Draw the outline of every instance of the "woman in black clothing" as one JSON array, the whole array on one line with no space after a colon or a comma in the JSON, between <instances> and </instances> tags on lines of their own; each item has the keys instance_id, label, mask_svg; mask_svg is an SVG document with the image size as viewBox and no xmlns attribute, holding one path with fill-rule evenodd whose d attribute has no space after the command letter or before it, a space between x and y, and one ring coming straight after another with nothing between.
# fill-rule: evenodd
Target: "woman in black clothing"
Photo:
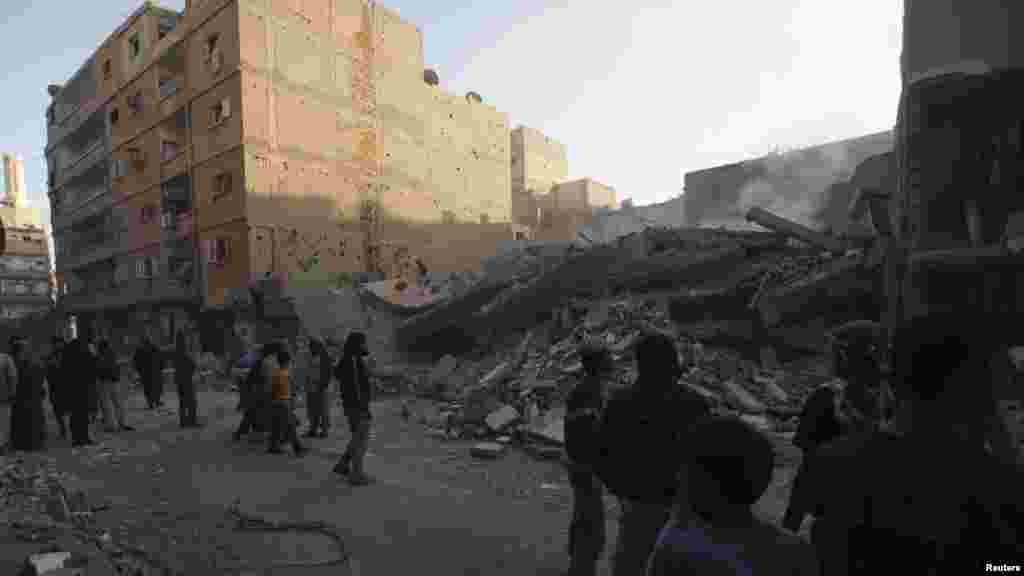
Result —
<instances>
[{"instance_id":1,"label":"woman in black clothing","mask_svg":"<svg viewBox=\"0 0 1024 576\"><path fill-rule=\"evenodd\" d=\"M178 332L176 338L174 360L174 375L179 401L179 421L181 428L198 427L197 406L197 394L193 379L196 368L196 363L189 349L186 337L184 332Z\"/></svg>"},{"instance_id":2,"label":"woman in black clothing","mask_svg":"<svg viewBox=\"0 0 1024 576\"><path fill-rule=\"evenodd\" d=\"M335 375L338 380L341 394L342 403L349 425L352 437L343 455L334 468L335 473L347 475L349 482L354 485L367 485L373 480L364 472L363 461L367 450L371 420L370 404L372 391L365 359L369 354L366 337L363 332L352 332L346 340L341 358L335 369Z\"/></svg>"},{"instance_id":3,"label":"woman in black clothing","mask_svg":"<svg viewBox=\"0 0 1024 576\"><path fill-rule=\"evenodd\" d=\"M18 378L14 413L17 419L14 429L13 445L16 450L29 451L41 450L45 447L46 433L46 421L44 407L45 391L43 383L44 374L41 368L30 355L25 342L16 338L11 344L11 354L15 362Z\"/></svg>"},{"instance_id":4,"label":"woman in black clothing","mask_svg":"<svg viewBox=\"0 0 1024 576\"><path fill-rule=\"evenodd\" d=\"M95 444L90 437L89 422L91 403L90 390L95 386L96 371L95 360L82 340L76 338L66 347L62 362L62 377L67 384L65 388L67 405L71 412L71 422L72 446L76 447Z\"/></svg>"}]
</instances>

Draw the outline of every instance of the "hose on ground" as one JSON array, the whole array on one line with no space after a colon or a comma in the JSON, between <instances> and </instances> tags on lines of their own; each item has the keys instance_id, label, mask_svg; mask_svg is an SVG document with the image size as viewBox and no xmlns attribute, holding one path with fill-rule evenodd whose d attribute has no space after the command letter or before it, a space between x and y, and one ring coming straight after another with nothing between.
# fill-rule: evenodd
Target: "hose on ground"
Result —
<instances>
[{"instance_id":1,"label":"hose on ground","mask_svg":"<svg viewBox=\"0 0 1024 576\"><path fill-rule=\"evenodd\" d=\"M275 568L307 568L337 566L347 566L351 557L338 530L329 524L317 521L275 521L240 511L237 500L228 510L228 514L235 522L235 530L242 532L298 532L318 534L325 536L334 541L339 552L337 557L329 560L311 561L291 561L273 562L268 566L259 568L253 567L235 568L235 572L262 570L269 571Z\"/></svg>"}]
</instances>

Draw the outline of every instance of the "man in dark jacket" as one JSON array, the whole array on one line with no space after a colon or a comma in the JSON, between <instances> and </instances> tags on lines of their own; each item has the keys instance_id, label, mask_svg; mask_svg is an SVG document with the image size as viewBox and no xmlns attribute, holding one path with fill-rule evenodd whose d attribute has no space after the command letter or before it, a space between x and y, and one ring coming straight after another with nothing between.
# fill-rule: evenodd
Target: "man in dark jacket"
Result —
<instances>
[{"instance_id":1,"label":"man in dark jacket","mask_svg":"<svg viewBox=\"0 0 1024 576\"><path fill-rule=\"evenodd\" d=\"M335 369L335 375L339 383L342 403L352 436L344 454L333 469L335 473L346 475L350 483L357 486L369 484L373 479L364 473L363 461L367 450L372 416L370 410L372 391L369 375L365 360L369 353L366 336L363 332L352 332L346 340L341 358Z\"/></svg>"},{"instance_id":2,"label":"man in dark jacket","mask_svg":"<svg viewBox=\"0 0 1024 576\"><path fill-rule=\"evenodd\" d=\"M238 428L233 435L235 442L239 441L250 432L263 432L269 427L269 396L264 394L264 385L263 380L265 376L263 371L264 363L267 359L278 355L283 348L282 342L271 342L260 348L252 362L240 388L241 404L243 415Z\"/></svg>"},{"instance_id":3,"label":"man in dark jacket","mask_svg":"<svg viewBox=\"0 0 1024 576\"><path fill-rule=\"evenodd\" d=\"M600 429L599 477L620 502L619 531L613 563L613 575L620 576L642 574L659 532L666 522L678 491L678 478L684 467L682 456L689 441L688 427L696 421L710 414L710 406L700 395L677 385L682 373L678 352L671 337L660 333L649 333L640 339L636 348L637 380L630 389L616 391L606 403Z\"/></svg>"},{"instance_id":4,"label":"man in dark jacket","mask_svg":"<svg viewBox=\"0 0 1024 576\"><path fill-rule=\"evenodd\" d=\"M612 359L607 349L595 342L586 342L579 352L584 373L580 381L569 395L565 423L565 446L569 461L569 476L573 491L573 509L569 532L570 576L596 576L597 564L605 547L605 522L603 488L594 471L599 449L597 434L603 400L603 385L612 367Z\"/></svg>"},{"instance_id":5,"label":"man in dark jacket","mask_svg":"<svg viewBox=\"0 0 1024 576\"><path fill-rule=\"evenodd\" d=\"M894 571L922 574L965 573L982 570L982 564L1018 564L1024 552L1021 548L1024 507L1019 489L1024 483L1021 473L985 450L983 430L994 403L990 372L993 347L983 342L985 327L963 315L942 314L913 320L894 333L893 367L896 396L907 404L909 417L904 432L879 431L848 436L820 449L807 476L816 520L811 532L825 574L871 574Z\"/></svg>"},{"instance_id":6,"label":"man in dark jacket","mask_svg":"<svg viewBox=\"0 0 1024 576\"><path fill-rule=\"evenodd\" d=\"M140 378L148 408L152 410L163 404L162 397L162 384L159 363L159 351L147 334L136 350L133 359L136 370Z\"/></svg>"},{"instance_id":7,"label":"man in dark jacket","mask_svg":"<svg viewBox=\"0 0 1024 576\"><path fill-rule=\"evenodd\" d=\"M72 446L77 447L95 444L90 437L89 420L91 399L90 392L95 385L96 371L95 360L89 352L84 341L77 337L66 348L62 364L62 376L69 383L65 390L68 404L71 411L71 422Z\"/></svg>"}]
</instances>

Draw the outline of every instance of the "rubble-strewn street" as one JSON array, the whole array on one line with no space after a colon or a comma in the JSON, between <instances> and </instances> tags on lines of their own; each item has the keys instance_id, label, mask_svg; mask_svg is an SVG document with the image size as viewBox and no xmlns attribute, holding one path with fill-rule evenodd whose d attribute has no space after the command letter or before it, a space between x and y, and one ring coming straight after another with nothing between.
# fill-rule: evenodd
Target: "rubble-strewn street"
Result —
<instances>
[{"instance_id":1,"label":"rubble-strewn street","mask_svg":"<svg viewBox=\"0 0 1024 576\"><path fill-rule=\"evenodd\" d=\"M133 398L133 415L140 431L106 438L96 447L72 450L58 439L48 453L4 456L0 484L4 501L0 572L12 574L30 553L54 547L92 560L88 574L114 574L114 567L144 568L143 574L241 574L248 564L255 570L272 562L330 562L343 553L352 554L351 568L276 568L273 574L398 574L429 564L433 574L559 574L565 564L565 534L571 495L559 452L545 458L543 451L508 449L499 459L479 460L474 455L474 440L441 439L419 421L434 408L433 401L387 398L374 407L377 418L367 465L379 482L358 490L333 477L330 469L346 441L343 415L335 409L336 427L331 439L312 441L314 450L306 459L265 455L261 444L230 445L230 430L237 422L234 395L210 391L201 395L204 429L179 431L172 411L143 413L140 398ZM345 548L339 551L330 538L316 532L240 532L230 509L235 502L243 513L278 521L324 522L336 530ZM773 518L781 514L788 469L779 469L778 483L762 501L762 513ZM614 533L613 514L608 527Z\"/></svg>"}]
</instances>

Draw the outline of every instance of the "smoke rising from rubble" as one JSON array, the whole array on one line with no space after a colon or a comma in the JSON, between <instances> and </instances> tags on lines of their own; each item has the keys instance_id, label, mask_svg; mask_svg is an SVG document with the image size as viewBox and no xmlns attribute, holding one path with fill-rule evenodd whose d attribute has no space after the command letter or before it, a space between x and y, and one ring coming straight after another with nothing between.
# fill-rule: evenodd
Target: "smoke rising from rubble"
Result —
<instances>
[{"instance_id":1,"label":"smoke rising from rubble","mask_svg":"<svg viewBox=\"0 0 1024 576\"><path fill-rule=\"evenodd\" d=\"M856 160L843 142L812 149L775 153L756 161L755 175L744 184L740 190L734 207L726 219L702 219L700 225L705 227L720 226L736 229L760 228L745 222L745 214L749 209L756 206L809 227L820 229L825 226L824 215L831 200L830 188L836 183L848 179L856 168Z\"/></svg>"}]
</instances>

